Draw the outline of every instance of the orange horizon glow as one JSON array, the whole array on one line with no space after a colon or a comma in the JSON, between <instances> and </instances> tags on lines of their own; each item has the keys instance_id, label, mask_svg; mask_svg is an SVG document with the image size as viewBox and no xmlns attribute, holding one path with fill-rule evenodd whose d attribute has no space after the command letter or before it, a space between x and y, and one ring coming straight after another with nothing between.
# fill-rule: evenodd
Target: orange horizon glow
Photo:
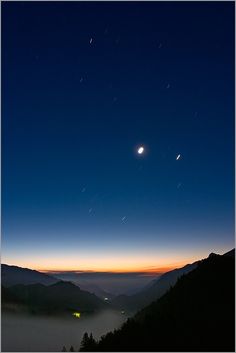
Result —
<instances>
[{"instance_id":1,"label":"orange horizon glow","mask_svg":"<svg viewBox=\"0 0 236 353\"><path fill-rule=\"evenodd\" d=\"M66 272L82 273L98 273L96 272L103 273L112 273L116 274L127 273L140 273L148 275L166 272L170 271L176 268L177 267L165 267L153 269L134 269L128 270L130 269L126 269L118 270L120 269L114 270L115 269L111 270L107 269L108 270L101 269L103 270L87 270L69 269L65 270L61 269L53 269L47 270L49 269L44 269L40 268L36 269L37 271L50 274L51 273L57 272L61 272L66 273ZM186 263L183 264L183 265L184 266Z\"/></svg>"},{"instance_id":2,"label":"orange horizon glow","mask_svg":"<svg viewBox=\"0 0 236 353\"><path fill-rule=\"evenodd\" d=\"M114 268L108 269L110 268L87 269L69 268L55 268L47 269L40 267L35 270L46 273L61 272L74 272L79 274L80 273L93 273L97 272L101 273L105 273L107 272L116 274L123 273L135 273L152 274L162 273L167 272L179 267L183 267L190 262L182 261L184 262L173 263L169 265L165 266L151 266L147 268L148 267L140 267L132 268L134 267L127 268L123 267L115 269Z\"/></svg>"},{"instance_id":3,"label":"orange horizon glow","mask_svg":"<svg viewBox=\"0 0 236 353\"><path fill-rule=\"evenodd\" d=\"M194 251L196 252L194 254L189 252L181 253L175 252L173 251L166 256L165 252L160 252L157 254L151 252L144 255L140 253L131 254L121 253L114 254L107 252L106 254L97 252L90 257L89 258L85 252L73 252L69 254L63 254L54 256L49 252L45 253L39 252L29 259L21 254L10 256L3 256L2 263L31 269L46 273L59 272L88 272L101 272L118 273L139 273L145 275L152 275L164 273L184 266L207 257L211 253L207 250ZM219 252L225 253L225 249Z\"/></svg>"},{"instance_id":4,"label":"orange horizon glow","mask_svg":"<svg viewBox=\"0 0 236 353\"><path fill-rule=\"evenodd\" d=\"M112 273L116 274L127 273L137 273L145 275L150 275L161 274L186 265L195 261L193 258L192 260L188 260L182 261L166 264L162 266L138 266L120 266L113 267L115 266L101 267L91 266L90 269L81 265L82 266L75 266L71 267L67 265L61 265L52 267L45 264L45 266L33 264L34 263L19 263L9 264L12 266L18 266L30 269L49 274L55 272L66 272L89 273L97 273L95 272L104 273Z\"/></svg>"}]
</instances>

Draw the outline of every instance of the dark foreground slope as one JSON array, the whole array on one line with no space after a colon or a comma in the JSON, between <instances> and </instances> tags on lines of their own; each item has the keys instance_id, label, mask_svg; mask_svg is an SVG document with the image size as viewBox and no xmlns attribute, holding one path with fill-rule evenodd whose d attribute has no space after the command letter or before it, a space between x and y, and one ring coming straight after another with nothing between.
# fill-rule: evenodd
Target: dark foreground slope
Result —
<instances>
[{"instance_id":1,"label":"dark foreground slope","mask_svg":"<svg viewBox=\"0 0 236 353\"><path fill-rule=\"evenodd\" d=\"M68 312L69 313L74 311L85 312L92 312L105 308L105 303L93 294L80 290L80 288L69 282L59 282L49 286L45 286L41 284L25 285L18 285L8 288L2 287L2 308L23 308L32 313L36 313L59 314Z\"/></svg>"},{"instance_id":2,"label":"dark foreground slope","mask_svg":"<svg viewBox=\"0 0 236 353\"><path fill-rule=\"evenodd\" d=\"M235 281L234 274L235 270L234 261L234 257L211 254L207 259L200 262L196 269L180 278L174 287L169 290L165 295L138 313L133 319L129 319L120 329L106 335L93 347L93 350L102 351L234 351L235 345L235 337L234 333L235 323ZM90 350L85 346L80 350Z\"/></svg>"}]
</instances>

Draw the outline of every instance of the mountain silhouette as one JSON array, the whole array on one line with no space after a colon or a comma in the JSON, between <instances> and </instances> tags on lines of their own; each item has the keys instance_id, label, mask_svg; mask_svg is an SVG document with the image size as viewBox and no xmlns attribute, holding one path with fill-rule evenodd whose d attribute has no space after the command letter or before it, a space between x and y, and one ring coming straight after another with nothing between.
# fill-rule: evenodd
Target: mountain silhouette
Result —
<instances>
[{"instance_id":1,"label":"mountain silhouette","mask_svg":"<svg viewBox=\"0 0 236 353\"><path fill-rule=\"evenodd\" d=\"M159 298L169 290L171 286L173 286L182 275L188 273L197 267L198 262L193 262L195 263L185 265L184 267L170 271L165 273L157 279L154 280L147 286L141 291L134 295L130 296L126 295L122 295L118 296L112 301L112 305L116 308L120 310L130 311L131 312L135 312L151 303L153 301Z\"/></svg>"},{"instance_id":2,"label":"mountain silhouette","mask_svg":"<svg viewBox=\"0 0 236 353\"><path fill-rule=\"evenodd\" d=\"M7 307L7 304L17 304L26 308L30 313L43 313L52 314L71 313L75 311L84 312L93 312L106 307L106 304L100 299L93 294L81 290L80 288L69 282L60 281L54 284L47 286L41 284L23 285L17 285L7 288L2 286L2 308Z\"/></svg>"},{"instance_id":3,"label":"mountain silhouette","mask_svg":"<svg viewBox=\"0 0 236 353\"><path fill-rule=\"evenodd\" d=\"M104 335L97 343L93 341L94 351L206 351L235 351L235 259L230 251L230 254L220 255L212 254L206 259L198 262L197 267L187 274L183 275L171 289L162 297L140 311L131 319L130 319L119 329ZM88 351L85 344L81 347L81 351Z\"/></svg>"},{"instance_id":4,"label":"mountain silhouette","mask_svg":"<svg viewBox=\"0 0 236 353\"><path fill-rule=\"evenodd\" d=\"M6 264L1 264L1 276L2 284L4 287L8 287L19 284L23 284L27 285L39 283L45 285L51 285L59 281L55 278L46 274L33 270L27 268L23 268L16 266L10 266Z\"/></svg>"},{"instance_id":5,"label":"mountain silhouette","mask_svg":"<svg viewBox=\"0 0 236 353\"><path fill-rule=\"evenodd\" d=\"M235 249L233 249L229 251L224 254L223 256L229 256L235 258Z\"/></svg>"}]
</instances>

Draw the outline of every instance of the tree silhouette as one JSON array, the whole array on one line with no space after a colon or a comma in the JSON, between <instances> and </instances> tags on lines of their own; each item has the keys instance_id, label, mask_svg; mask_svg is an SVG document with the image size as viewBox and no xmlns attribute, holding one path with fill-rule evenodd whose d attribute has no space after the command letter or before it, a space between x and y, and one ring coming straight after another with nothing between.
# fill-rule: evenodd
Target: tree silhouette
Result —
<instances>
[{"instance_id":1,"label":"tree silhouette","mask_svg":"<svg viewBox=\"0 0 236 353\"><path fill-rule=\"evenodd\" d=\"M93 337L92 332L89 337L89 347L91 351L94 351L96 348L96 344L97 346L95 339Z\"/></svg>"},{"instance_id":2,"label":"tree silhouette","mask_svg":"<svg viewBox=\"0 0 236 353\"><path fill-rule=\"evenodd\" d=\"M63 346L62 352L67 352L66 348L67 347Z\"/></svg>"},{"instance_id":3,"label":"tree silhouette","mask_svg":"<svg viewBox=\"0 0 236 353\"><path fill-rule=\"evenodd\" d=\"M89 341L89 337L87 332L85 332L82 339L80 349L80 351L87 351Z\"/></svg>"},{"instance_id":4,"label":"tree silhouette","mask_svg":"<svg viewBox=\"0 0 236 353\"><path fill-rule=\"evenodd\" d=\"M94 338L93 337L92 333L91 332L90 337L86 331L81 342L80 351L94 351L96 348L97 344Z\"/></svg>"},{"instance_id":5,"label":"tree silhouette","mask_svg":"<svg viewBox=\"0 0 236 353\"><path fill-rule=\"evenodd\" d=\"M73 346L71 346L69 351L72 352L74 352L74 350Z\"/></svg>"}]
</instances>

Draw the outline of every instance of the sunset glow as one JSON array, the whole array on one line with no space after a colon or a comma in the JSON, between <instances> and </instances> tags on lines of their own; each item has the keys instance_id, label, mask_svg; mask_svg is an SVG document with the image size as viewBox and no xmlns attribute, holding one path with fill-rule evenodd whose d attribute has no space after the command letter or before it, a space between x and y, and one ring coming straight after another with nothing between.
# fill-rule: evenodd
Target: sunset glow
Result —
<instances>
[{"instance_id":1,"label":"sunset glow","mask_svg":"<svg viewBox=\"0 0 236 353\"><path fill-rule=\"evenodd\" d=\"M67 271L80 272L102 272L125 273L136 272L146 274L155 274L163 273L182 266L208 256L209 251L199 251L189 256L185 253L181 254L176 253L172 258L171 253L157 257L152 255L146 257L141 254L132 255L132 259L129 255L119 255L114 253L113 256L97 255L90 259L79 254L78 256L72 254L72 256L63 258L54 256L41 255L37 255L33 258L28 258L25 260L20 257L14 259L8 258L7 260L3 259L5 261L9 264L33 269L44 272L62 271L63 272ZM228 249L223 247L219 253L223 253Z\"/></svg>"},{"instance_id":2,"label":"sunset glow","mask_svg":"<svg viewBox=\"0 0 236 353\"><path fill-rule=\"evenodd\" d=\"M235 4L231 1L5 1L1 1L2 35L2 177L2 236L1 249L3 341L2 352L89 352L116 351L179 352L183 350L193 352L221 350L231 351L230 339L225 339L226 345L214 343L233 329L232 306L235 248L235 180L234 176L235 142L235 84ZM124 329L124 343L119 332ZM209 335L209 341L202 338Z\"/></svg>"}]
</instances>

